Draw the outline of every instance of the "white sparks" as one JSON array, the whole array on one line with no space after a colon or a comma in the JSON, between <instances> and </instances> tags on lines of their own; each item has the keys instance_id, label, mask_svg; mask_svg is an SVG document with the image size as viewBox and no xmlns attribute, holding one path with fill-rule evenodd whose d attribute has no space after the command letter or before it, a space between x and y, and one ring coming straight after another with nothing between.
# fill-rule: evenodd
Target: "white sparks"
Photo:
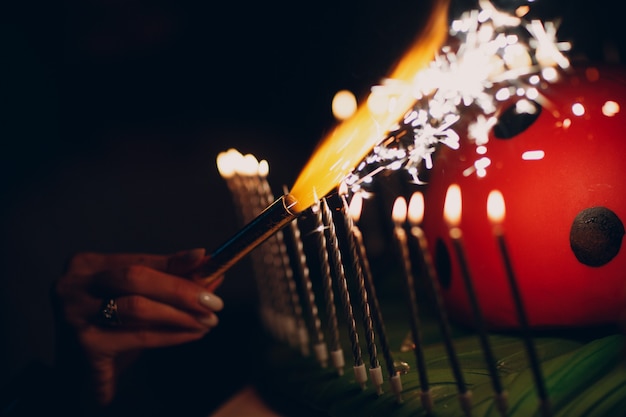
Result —
<instances>
[{"instance_id":1,"label":"white sparks","mask_svg":"<svg viewBox=\"0 0 626 417\"><path fill-rule=\"evenodd\" d=\"M438 146L444 145L452 149L459 149L461 137L466 137L477 146L477 160L464 171L464 175L485 176L491 162L485 155L490 131L498 122L496 111L499 103L518 97L518 110L530 113L537 111L531 101L540 98L539 88L558 79L558 69L569 68L569 61L563 53L571 48L569 44L556 41L557 24L537 20L527 21L520 17L499 10L488 0L479 0L479 10L469 10L450 24L450 39L428 67L416 74L412 86L388 79L381 85L372 88L369 105L379 114L382 108L392 106L394 102L393 98L404 91L411 91L415 99L414 105L397 125L390 129L379 143L345 181L352 192L363 192L362 188L377 174L383 171L404 169L415 183L421 183L419 172L422 166L430 170L433 164L433 156ZM472 121L463 116L472 114ZM377 104L382 96L384 105Z\"/></svg>"}]
</instances>

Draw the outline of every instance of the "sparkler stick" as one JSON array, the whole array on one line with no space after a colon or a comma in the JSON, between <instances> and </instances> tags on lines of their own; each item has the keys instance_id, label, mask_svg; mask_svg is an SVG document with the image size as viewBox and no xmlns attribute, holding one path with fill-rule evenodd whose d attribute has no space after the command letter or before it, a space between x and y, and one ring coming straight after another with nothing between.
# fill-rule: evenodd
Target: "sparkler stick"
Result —
<instances>
[{"instance_id":1,"label":"sparkler stick","mask_svg":"<svg viewBox=\"0 0 626 417\"><path fill-rule=\"evenodd\" d=\"M462 240L462 232L459 227L461 215L461 191L458 185L452 184L448 189L445 199L444 208L444 217L449 227L449 234L457 256L461 272L474 318L475 325L488 369L490 373L496 401L497 407L501 414L505 417L508 406L506 393L502 385L496 365L496 361L492 351L482 313L473 284L467 263L465 252Z\"/></svg>"},{"instance_id":2,"label":"sparkler stick","mask_svg":"<svg viewBox=\"0 0 626 417\"><path fill-rule=\"evenodd\" d=\"M505 205L503 196L499 191L494 190L489 193L487 204L488 217L492 224L494 233L504 264L505 269L519 322L522 335L540 401L540 407L543 417L552 416L550 403L542 372L541 367L531 335L528 321L522 298L512 264L505 238L502 225L505 215Z\"/></svg>"},{"instance_id":3,"label":"sparkler stick","mask_svg":"<svg viewBox=\"0 0 626 417\"><path fill-rule=\"evenodd\" d=\"M362 319L365 330L366 342L370 360L370 374L375 373L381 373L380 364L377 357L377 348L376 348L374 327L368 299L364 276L359 257L360 257L354 232L355 227L352 218L348 213L349 207L345 195L340 191L342 204L342 208L341 212L344 222L353 269L356 277L358 292L362 314ZM382 378L373 378L373 382L376 387L378 393L382 395Z\"/></svg>"},{"instance_id":4,"label":"sparkler stick","mask_svg":"<svg viewBox=\"0 0 626 417\"><path fill-rule=\"evenodd\" d=\"M345 364L339 336L337 317L335 305L330 265L324 229L321 202L318 201L316 205L312 207L312 212L314 213L317 225L316 235L318 238L317 246L321 270L323 289L326 306L326 315L328 322L330 348L331 350L330 355L332 363L339 375L343 375L343 368Z\"/></svg>"},{"instance_id":5,"label":"sparkler stick","mask_svg":"<svg viewBox=\"0 0 626 417\"><path fill-rule=\"evenodd\" d=\"M331 210L325 197L321 203L322 213L322 217L325 227L324 231L326 235L328 251L331 259L343 308L347 322L353 357L353 364L356 380L364 389L367 378L367 374L365 371L357 330L346 279L338 240Z\"/></svg>"},{"instance_id":6,"label":"sparkler stick","mask_svg":"<svg viewBox=\"0 0 626 417\"><path fill-rule=\"evenodd\" d=\"M310 278L310 271L307 264L307 260L297 219L290 223L290 230L298 267L300 280L304 293L304 305L309 318L306 322L309 334L309 337L312 341L315 356L320 365L325 368L328 364L328 352L321 326L318 310L315 299L315 296ZM284 194L288 194L287 186L283 188Z\"/></svg>"},{"instance_id":7,"label":"sparkler stick","mask_svg":"<svg viewBox=\"0 0 626 417\"><path fill-rule=\"evenodd\" d=\"M422 406L429 412L432 411L433 404L432 397L429 388L429 384L421 334L421 326L419 320L418 306L416 297L414 280L408 247L407 236L402 224L406 221L407 209L406 200L402 197L398 197L395 202L393 207L392 216L394 224L394 235L397 242L401 257L401 262L405 278L405 282L409 309L409 316L411 327L411 331L419 376Z\"/></svg>"},{"instance_id":8,"label":"sparkler stick","mask_svg":"<svg viewBox=\"0 0 626 417\"><path fill-rule=\"evenodd\" d=\"M452 338L450 326L446 310L441 295L441 291L432 259L424 232L420 226L423 218L424 208L423 194L419 192L415 192L412 196L409 202L408 215L409 222L412 226L410 230L413 237L417 240L427 279L430 286L435 304L435 311L437 315L440 329L447 354L457 385L457 389L459 393L459 398L466 398L461 403L462 408L466 408L468 391L456 352ZM466 414L470 411L465 409Z\"/></svg>"}]
</instances>

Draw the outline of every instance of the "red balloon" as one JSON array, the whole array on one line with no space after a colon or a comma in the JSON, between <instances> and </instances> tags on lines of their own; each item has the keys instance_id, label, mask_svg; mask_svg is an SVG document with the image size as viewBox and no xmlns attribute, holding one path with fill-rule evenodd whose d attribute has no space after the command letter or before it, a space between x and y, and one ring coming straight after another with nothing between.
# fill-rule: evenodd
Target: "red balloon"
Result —
<instances>
[{"instance_id":1,"label":"red balloon","mask_svg":"<svg viewBox=\"0 0 626 417\"><path fill-rule=\"evenodd\" d=\"M462 192L462 239L472 280L485 321L492 328L515 328L518 322L502 259L487 214L487 196L493 189L501 190L507 210L502 227L529 322L534 327L587 326L618 322L623 319L626 308L626 248L622 247L626 214L626 73L623 67L588 67L577 69L544 88L538 87L538 98L518 97L503 104L497 115L498 123L489 131L485 154L479 154L475 143L462 138L460 150L453 150L443 146L437 150L425 193L424 228L443 288L444 299L453 318L472 324L472 312L443 214L445 195L450 184L458 184ZM467 115L467 124L476 117Z\"/></svg>"}]
</instances>

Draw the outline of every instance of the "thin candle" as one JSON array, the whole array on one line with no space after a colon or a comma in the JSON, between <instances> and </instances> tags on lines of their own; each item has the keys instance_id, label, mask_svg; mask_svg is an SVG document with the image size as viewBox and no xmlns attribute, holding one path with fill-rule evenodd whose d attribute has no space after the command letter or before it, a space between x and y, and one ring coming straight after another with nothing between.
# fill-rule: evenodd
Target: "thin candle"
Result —
<instances>
[{"instance_id":1,"label":"thin candle","mask_svg":"<svg viewBox=\"0 0 626 417\"><path fill-rule=\"evenodd\" d=\"M349 214L349 206L345 194L345 190L340 188L342 207L341 213L346 231L350 257L357 284L357 293L359 297L363 324L365 329L365 339L370 361L370 374L380 372L380 364L378 360L374 328L365 282L364 276L359 257L358 242L355 236L354 230L356 227L354 224L353 219ZM373 379L374 385L376 386L377 392L381 393L381 389L382 381Z\"/></svg>"},{"instance_id":2,"label":"thin candle","mask_svg":"<svg viewBox=\"0 0 626 417\"><path fill-rule=\"evenodd\" d=\"M482 313L473 284L468 266L462 239L462 232L459 226L461 221L462 207L462 199L460 187L456 184L451 184L447 191L444 204L444 218L449 228L449 234L457 256L461 272L474 318L475 325L488 369L490 373L498 410L502 415L506 415L506 411L508 407L506 395L499 376L496 365L496 361L490 345L487 332Z\"/></svg>"},{"instance_id":3,"label":"thin candle","mask_svg":"<svg viewBox=\"0 0 626 417\"><path fill-rule=\"evenodd\" d=\"M396 371L393 357L389 343L380 306L376 292L364 242L362 233L358 225L362 209L362 198L359 193L353 196L348 208L348 215L353 219L351 231L359 251L359 259L364 278L364 282L369 298L370 308L372 312L374 322L385 361L392 391L396 397L398 402L402 402L402 383L399 372ZM379 387L378 393L382 394L381 388L383 381L382 373L380 368L370 369L370 375L374 385Z\"/></svg>"},{"instance_id":4,"label":"thin candle","mask_svg":"<svg viewBox=\"0 0 626 417\"><path fill-rule=\"evenodd\" d=\"M428 247L427 240L421 226L424 216L424 197L422 193L418 191L411 196L408 207L408 219L411 226L410 233L417 241L427 280L429 284L434 302L434 306L447 355L455 378L462 409L467 408L468 400L468 391L454 345L452 338L450 325L446 310L443 303L440 286L437 278L437 274ZM467 413L470 410L463 410Z\"/></svg>"},{"instance_id":5,"label":"thin candle","mask_svg":"<svg viewBox=\"0 0 626 417\"><path fill-rule=\"evenodd\" d=\"M218 171L223 179L225 180L234 202L239 220L242 224L249 221L249 217L245 211L248 207L243 203L242 198L245 193L242 185L236 171L239 156L243 156L236 150L232 148L227 151L218 153L216 160Z\"/></svg>"},{"instance_id":6,"label":"thin candle","mask_svg":"<svg viewBox=\"0 0 626 417\"><path fill-rule=\"evenodd\" d=\"M236 149L232 148L227 151L218 153L216 160L218 171L223 179L225 180L234 202L238 221L242 224L246 223L250 218L248 205L241 202L245 192L243 185L236 170L242 156ZM253 265L254 275L259 292L260 310L260 314L266 329L274 331L275 326L272 318L273 305L274 301L268 285L260 285L260 276L264 270L264 266L261 261L258 255L253 253L251 259Z\"/></svg>"},{"instance_id":7,"label":"thin candle","mask_svg":"<svg viewBox=\"0 0 626 417\"><path fill-rule=\"evenodd\" d=\"M340 344L337 316L335 304L331 273L330 263L328 254L323 222L321 202L318 201L312 208L312 212L315 216L316 224L317 228L316 232L317 240L317 246L321 271L321 275L326 311L330 349L330 356L332 364L339 375L343 375L345 362L344 361L343 351Z\"/></svg>"},{"instance_id":8,"label":"thin candle","mask_svg":"<svg viewBox=\"0 0 626 417\"><path fill-rule=\"evenodd\" d=\"M276 279L280 280L286 297L285 303L288 308L286 312L287 333L288 339L293 346L298 346L304 356L310 355L310 342L305 328L300 299L285 242L283 231L279 230L266 242L260 247L269 247L275 266L274 273L280 272ZM267 178L269 173L269 165L266 160L262 160L257 163L256 176L258 180L258 191L263 205L271 204L274 200L274 196Z\"/></svg>"},{"instance_id":9,"label":"thin candle","mask_svg":"<svg viewBox=\"0 0 626 417\"><path fill-rule=\"evenodd\" d=\"M407 213L407 204L405 198L400 196L395 200L392 211L392 219L394 223L394 233L400 254L400 258L405 280L408 308L409 306L409 316L418 372L420 384L422 405L428 412L432 411L433 403L430 391L422 340L419 318L419 314L414 281L408 246L408 241L406 233L403 226L406 221Z\"/></svg>"},{"instance_id":10,"label":"thin candle","mask_svg":"<svg viewBox=\"0 0 626 417\"><path fill-rule=\"evenodd\" d=\"M526 349L531 369L535 382L539 399L542 415L547 416L551 415L551 409L547 391L542 373L541 367L530 332L530 328L527 317L522 298L514 271L504 233L503 224L506 212L505 203L502 193L497 190L492 190L488 196L487 205L487 211L488 217L493 227L493 232L497 242L503 261L515 308Z\"/></svg>"},{"instance_id":11,"label":"thin candle","mask_svg":"<svg viewBox=\"0 0 626 417\"><path fill-rule=\"evenodd\" d=\"M281 274L276 275L275 270L283 271L278 256L278 250L276 246L275 235L273 235L263 244L258 246L258 250L251 253L252 257L257 259L254 273L259 273L262 277L261 281L266 283L270 289L274 303L270 321L274 324L274 331L278 338L288 342L295 347L297 342L293 336L295 327L290 311L291 304L287 293L286 284ZM243 185L245 191L244 195L249 205L249 220L263 210L268 199L263 193L259 171L259 162L254 155L250 154L243 155L239 154L235 160L236 164L235 173Z\"/></svg>"},{"instance_id":12,"label":"thin candle","mask_svg":"<svg viewBox=\"0 0 626 417\"><path fill-rule=\"evenodd\" d=\"M364 389L367 379L367 375L363 361L356 325L344 270L341 253L331 210L325 197L321 203L322 217L324 223L328 250L335 277L348 327L348 331L353 355L353 366L356 380Z\"/></svg>"},{"instance_id":13,"label":"thin candle","mask_svg":"<svg viewBox=\"0 0 626 417\"><path fill-rule=\"evenodd\" d=\"M328 350L325 342L318 310L310 276L310 270L308 266L300 229L297 218L289 224L289 230L291 234L291 240L296 259L296 264L299 273L297 275L300 279L300 283L304 293L304 306L307 316L306 324L315 357L321 366L325 368L328 364ZM284 186L284 193L288 195L288 190Z\"/></svg>"}]
</instances>

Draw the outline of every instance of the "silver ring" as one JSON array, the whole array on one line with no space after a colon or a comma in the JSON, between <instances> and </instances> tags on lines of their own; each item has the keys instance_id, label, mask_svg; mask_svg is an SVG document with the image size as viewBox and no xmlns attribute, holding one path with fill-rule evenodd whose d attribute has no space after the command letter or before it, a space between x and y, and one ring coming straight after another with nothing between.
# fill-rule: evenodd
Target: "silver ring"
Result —
<instances>
[{"instance_id":1,"label":"silver ring","mask_svg":"<svg viewBox=\"0 0 626 417\"><path fill-rule=\"evenodd\" d=\"M112 298L105 301L102 308L101 313L104 323L111 326L115 326L120 324L118 313L118 306L115 300Z\"/></svg>"}]
</instances>

